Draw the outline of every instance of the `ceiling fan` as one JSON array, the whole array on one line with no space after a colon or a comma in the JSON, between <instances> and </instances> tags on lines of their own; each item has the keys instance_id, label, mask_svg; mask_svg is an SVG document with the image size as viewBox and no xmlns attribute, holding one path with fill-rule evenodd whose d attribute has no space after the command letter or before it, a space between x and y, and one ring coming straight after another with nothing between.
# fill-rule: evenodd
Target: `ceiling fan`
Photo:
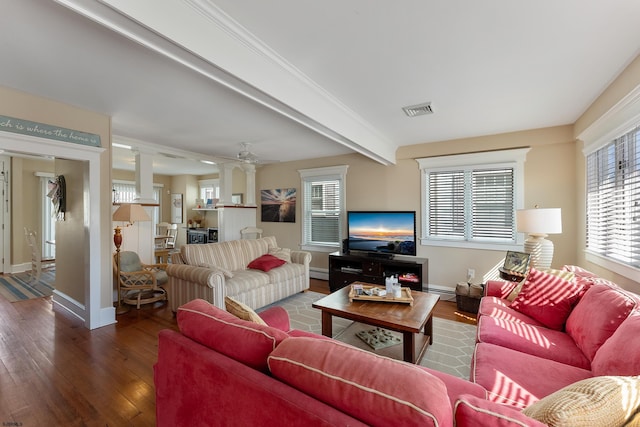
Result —
<instances>
[{"instance_id":1,"label":"ceiling fan","mask_svg":"<svg viewBox=\"0 0 640 427\"><path fill-rule=\"evenodd\" d=\"M260 162L256 154L250 151L250 147L251 143L246 142L241 143L241 148L240 152L236 156L239 161L246 163L255 164Z\"/></svg>"},{"instance_id":2,"label":"ceiling fan","mask_svg":"<svg viewBox=\"0 0 640 427\"><path fill-rule=\"evenodd\" d=\"M250 149L251 143L247 142L242 142L240 151L238 153L235 158L229 157L219 156L222 158L233 160L244 163L258 165L256 164L272 163L279 162L276 160L265 160L261 159L254 153Z\"/></svg>"}]
</instances>

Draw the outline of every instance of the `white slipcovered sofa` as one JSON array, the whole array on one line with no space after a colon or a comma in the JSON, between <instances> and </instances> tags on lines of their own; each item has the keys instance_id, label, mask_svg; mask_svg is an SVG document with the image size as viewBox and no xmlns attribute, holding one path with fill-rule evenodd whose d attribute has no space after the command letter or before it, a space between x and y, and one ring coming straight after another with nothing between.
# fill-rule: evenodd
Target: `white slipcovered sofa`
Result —
<instances>
[{"instance_id":1,"label":"white slipcovered sofa","mask_svg":"<svg viewBox=\"0 0 640 427\"><path fill-rule=\"evenodd\" d=\"M262 307L309 288L309 266L312 255L308 252L279 248L274 235L254 240L237 240L206 244L191 244L181 246L179 253L173 254L166 271L169 279L167 289L170 307L175 312L182 305L195 299L203 299L224 310L224 296L229 296L255 309ZM247 267L253 261L259 259L266 253L288 261L282 265L265 271Z\"/></svg>"}]
</instances>

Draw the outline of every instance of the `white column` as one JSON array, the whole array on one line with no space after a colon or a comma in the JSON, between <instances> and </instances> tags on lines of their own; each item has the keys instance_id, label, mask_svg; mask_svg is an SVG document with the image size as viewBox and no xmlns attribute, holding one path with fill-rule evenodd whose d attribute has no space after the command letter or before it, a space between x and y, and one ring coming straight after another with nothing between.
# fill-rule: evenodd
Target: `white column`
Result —
<instances>
[{"instance_id":1,"label":"white column","mask_svg":"<svg viewBox=\"0 0 640 427\"><path fill-rule=\"evenodd\" d=\"M153 152L150 150L137 148L135 152L136 166L136 192L137 198L133 201L143 205L150 217L153 217L153 206L144 206L145 205L158 205L153 196ZM138 230L138 240L137 251L143 263L155 263L154 248L154 232L151 221L135 223Z\"/></svg>"},{"instance_id":2,"label":"white column","mask_svg":"<svg viewBox=\"0 0 640 427\"><path fill-rule=\"evenodd\" d=\"M243 167L246 177L246 196L244 206L256 206L255 193L255 176L256 172L254 164L244 164Z\"/></svg>"},{"instance_id":3,"label":"white column","mask_svg":"<svg viewBox=\"0 0 640 427\"><path fill-rule=\"evenodd\" d=\"M153 204L157 203L153 196L153 153L150 151L142 149L137 149L135 153L136 167L136 192L139 203L148 203Z\"/></svg>"},{"instance_id":4,"label":"white column","mask_svg":"<svg viewBox=\"0 0 640 427\"><path fill-rule=\"evenodd\" d=\"M220 196L218 206L223 206L226 204L230 204L232 195L233 171L236 165L229 163L225 163L220 166L219 182L220 188Z\"/></svg>"}]
</instances>

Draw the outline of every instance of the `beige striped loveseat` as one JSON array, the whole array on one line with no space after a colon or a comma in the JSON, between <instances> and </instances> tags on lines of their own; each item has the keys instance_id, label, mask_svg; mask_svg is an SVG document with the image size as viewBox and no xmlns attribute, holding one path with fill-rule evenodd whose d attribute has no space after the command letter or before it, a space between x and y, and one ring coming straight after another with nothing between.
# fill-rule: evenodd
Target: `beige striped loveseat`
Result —
<instances>
[{"instance_id":1,"label":"beige striped loveseat","mask_svg":"<svg viewBox=\"0 0 640 427\"><path fill-rule=\"evenodd\" d=\"M274 236L251 240L237 240L206 244L191 244L182 246L179 253L172 254L171 262L166 269L169 280L167 288L169 304L174 312L182 305L192 300L199 298L210 302L216 306L224 309L224 297L229 296L255 309L272 303L307 289L309 285L309 266L311 259L311 253L279 248ZM262 256L269 253L291 261L265 272L260 270L247 268L248 264Z\"/></svg>"}]
</instances>

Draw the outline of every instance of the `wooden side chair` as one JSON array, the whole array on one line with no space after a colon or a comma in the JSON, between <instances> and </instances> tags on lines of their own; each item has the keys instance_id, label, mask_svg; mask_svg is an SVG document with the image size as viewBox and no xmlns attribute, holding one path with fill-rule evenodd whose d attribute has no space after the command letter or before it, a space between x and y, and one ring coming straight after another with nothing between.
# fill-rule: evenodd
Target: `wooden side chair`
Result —
<instances>
[{"instance_id":1,"label":"wooden side chair","mask_svg":"<svg viewBox=\"0 0 640 427\"><path fill-rule=\"evenodd\" d=\"M242 239L257 239L262 238L263 230L259 228L253 227L246 227L240 230L241 238Z\"/></svg>"},{"instance_id":2,"label":"wooden side chair","mask_svg":"<svg viewBox=\"0 0 640 427\"><path fill-rule=\"evenodd\" d=\"M166 245L168 237L168 231L171 224L165 222L161 222L156 225L156 234L154 238L154 249L158 250L161 249L166 249Z\"/></svg>"},{"instance_id":3,"label":"wooden side chair","mask_svg":"<svg viewBox=\"0 0 640 427\"><path fill-rule=\"evenodd\" d=\"M25 237L30 248L31 254L31 269L30 280L33 282L39 280L43 269L54 268L55 266L55 258L43 257L41 244L37 236L36 232L25 227L24 229L25 233Z\"/></svg>"},{"instance_id":4,"label":"wooden side chair","mask_svg":"<svg viewBox=\"0 0 640 427\"><path fill-rule=\"evenodd\" d=\"M168 228L167 229L167 235L168 237L166 241L165 245L167 249L175 249L177 235L178 229L178 224L169 224Z\"/></svg>"},{"instance_id":5,"label":"wooden side chair","mask_svg":"<svg viewBox=\"0 0 640 427\"><path fill-rule=\"evenodd\" d=\"M167 264L143 264L140 259L137 253L132 251L121 251L118 258L118 252L114 253L113 262L114 272L118 279L118 298L125 304L135 305L139 309L141 304L153 303L157 301L163 301L167 299L167 295L163 286L167 284L168 277L165 271Z\"/></svg>"}]
</instances>

